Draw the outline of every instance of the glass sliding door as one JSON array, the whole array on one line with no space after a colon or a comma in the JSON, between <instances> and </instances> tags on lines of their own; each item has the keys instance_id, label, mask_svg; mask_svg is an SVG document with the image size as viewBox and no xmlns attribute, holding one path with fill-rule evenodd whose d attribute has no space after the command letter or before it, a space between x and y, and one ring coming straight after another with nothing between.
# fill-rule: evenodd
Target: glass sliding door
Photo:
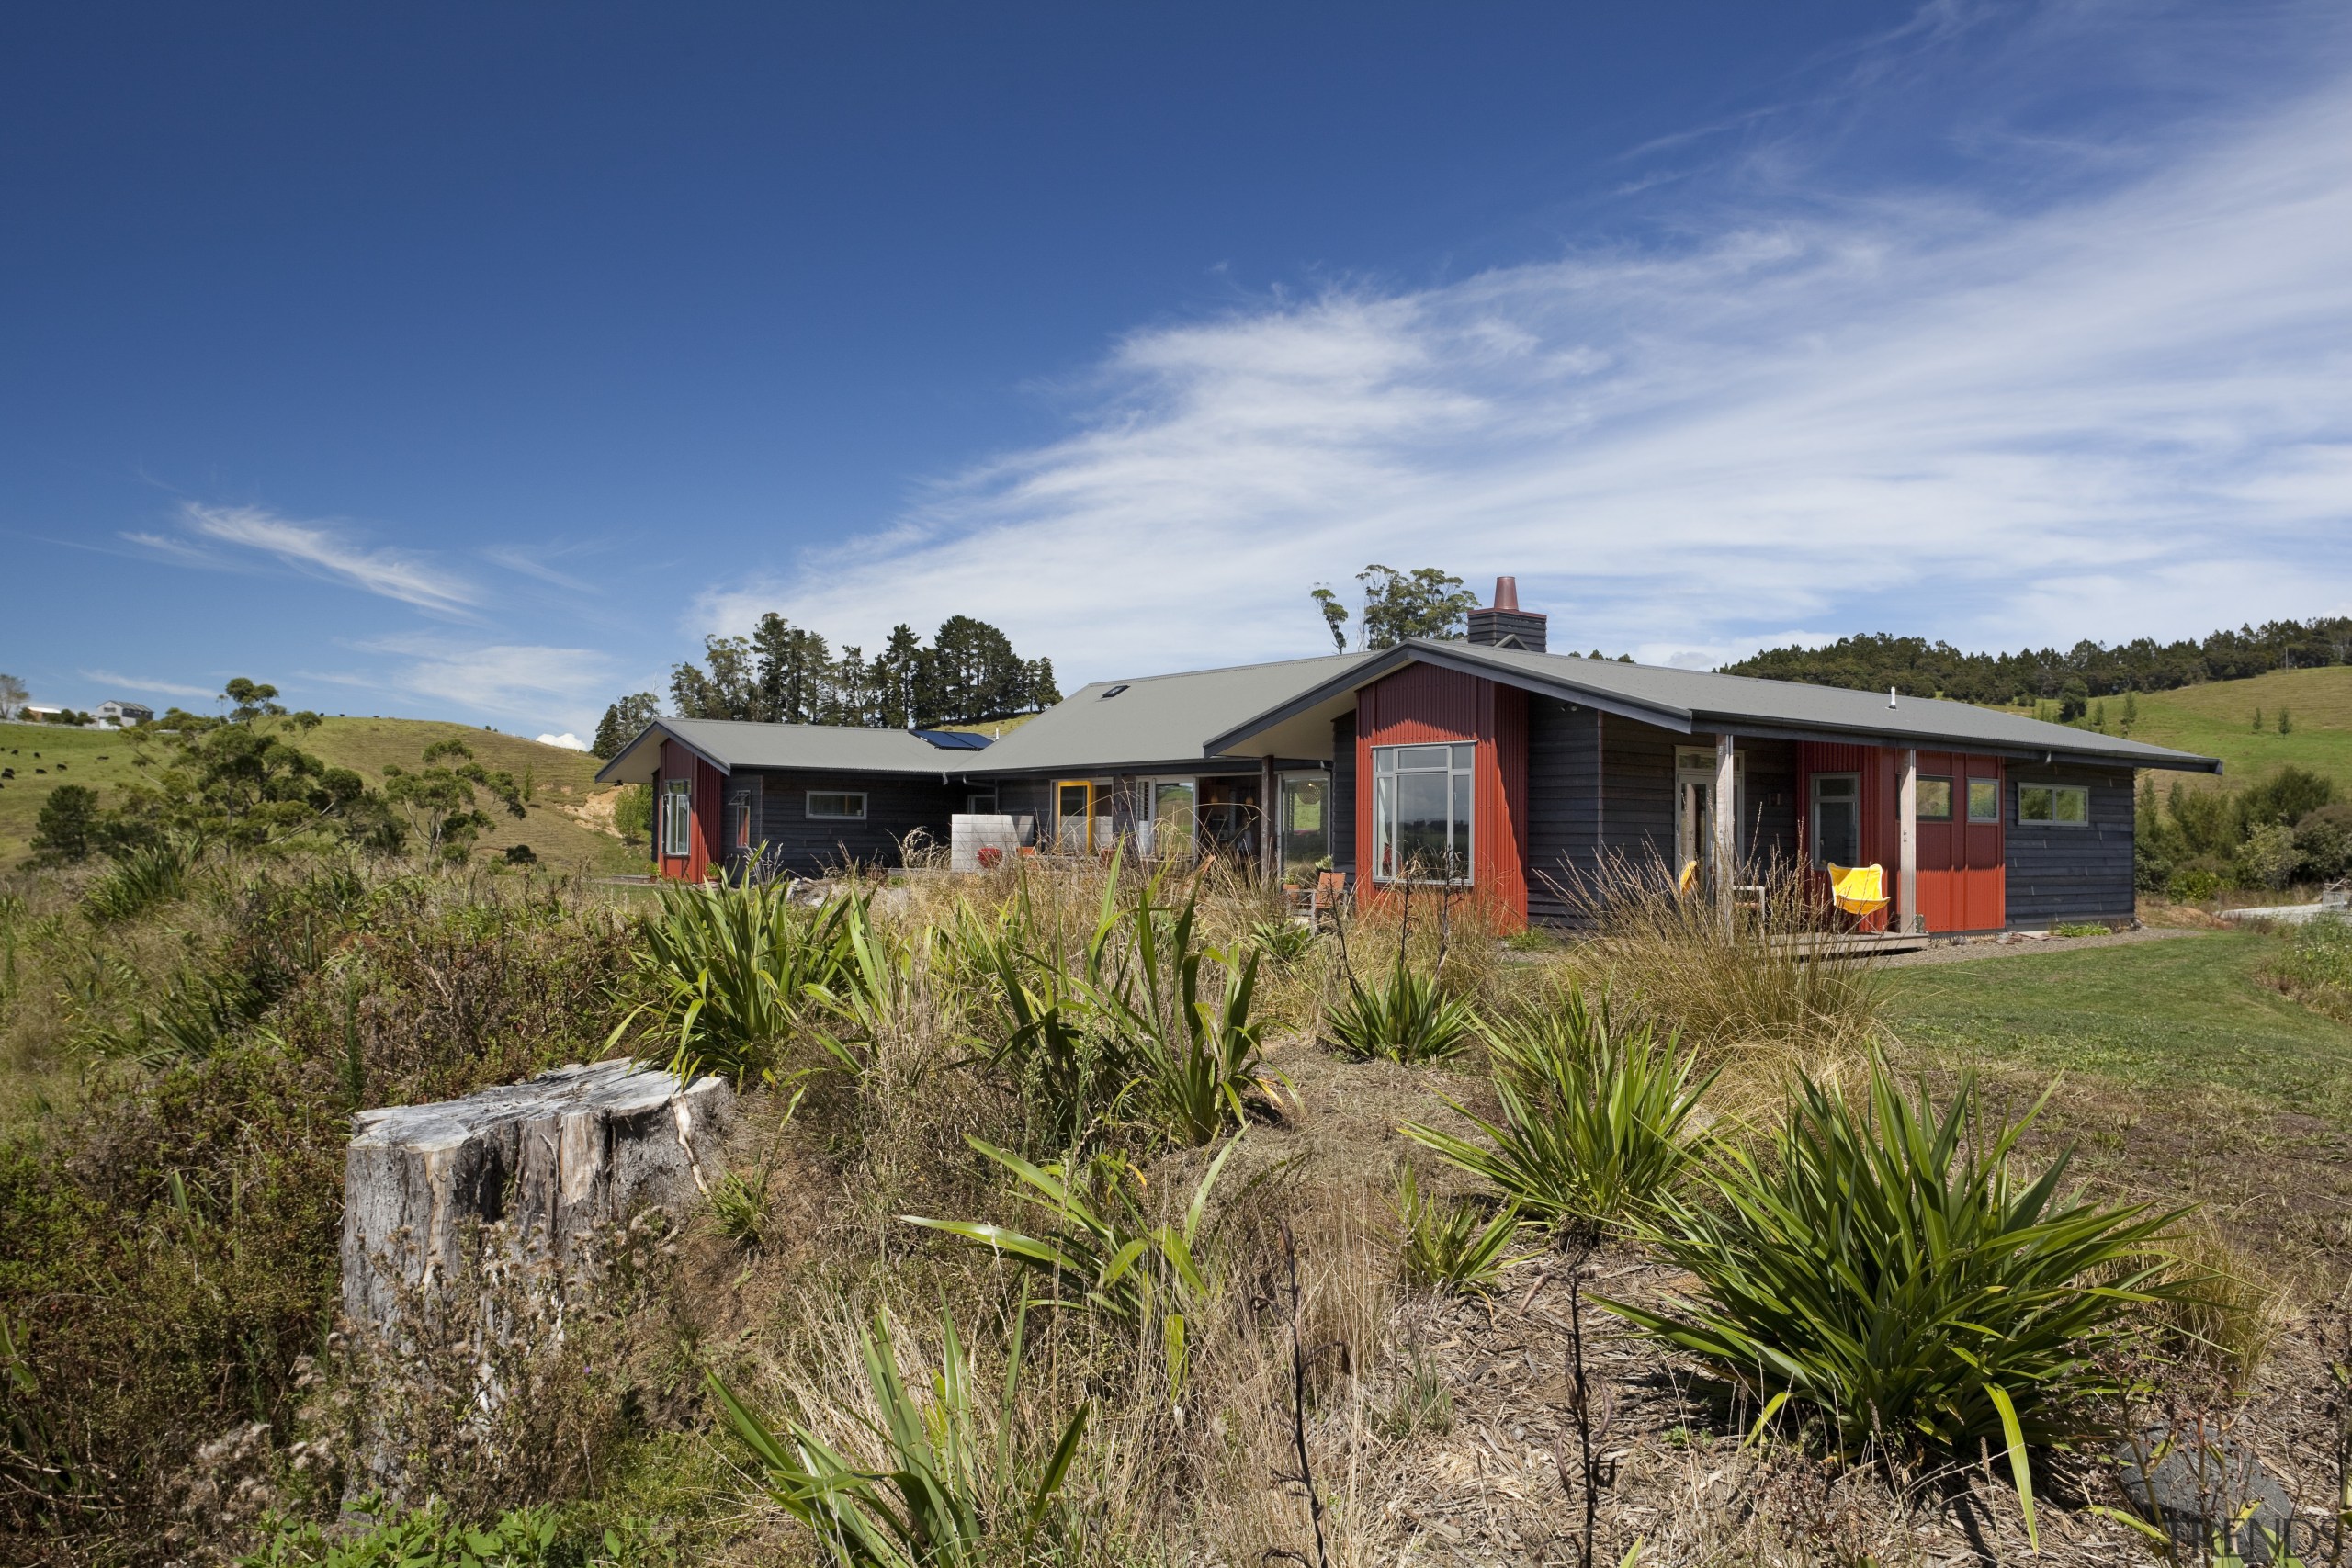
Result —
<instances>
[{"instance_id":1,"label":"glass sliding door","mask_svg":"<svg viewBox=\"0 0 2352 1568\"><path fill-rule=\"evenodd\" d=\"M1328 775L1319 773L1288 774L1282 777L1278 822L1283 881L1289 886L1311 885L1315 873L1328 862L1330 851Z\"/></svg>"},{"instance_id":2,"label":"glass sliding door","mask_svg":"<svg viewBox=\"0 0 2352 1568\"><path fill-rule=\"evenodd\" d=\"M1193 780L1151 780L1149 786L1151 793L1147 852L1158 857L1188 861L1197 853L1196 814L1196 789Z\"/></svg>"}]
</instances>

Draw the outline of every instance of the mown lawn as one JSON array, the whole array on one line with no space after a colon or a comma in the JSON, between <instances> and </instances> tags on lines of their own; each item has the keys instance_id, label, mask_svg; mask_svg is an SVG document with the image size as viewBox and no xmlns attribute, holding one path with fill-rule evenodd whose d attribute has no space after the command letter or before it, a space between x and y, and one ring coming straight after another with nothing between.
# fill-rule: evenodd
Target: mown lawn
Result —
<instances>
[{"instance_id":1,"label":"mown lawn","mask_svg":"<svg viewBox=\"0 0 2352 1568\"><path fill-rule=\"evenodd\" d=\"M2242 1093L2283 1111L2303 1111L2352 1125L2352 1031L2261 985L2256 974L2282 953L2283 939L2254 932L2217 932L2124 946L1890 969L1891 1022L1904 1043L1923 1059L1951 1066L1976 1060L2051 1073L2094 1074L2154 1097L2211 1086Z\"/></svg>"}]
</instances>

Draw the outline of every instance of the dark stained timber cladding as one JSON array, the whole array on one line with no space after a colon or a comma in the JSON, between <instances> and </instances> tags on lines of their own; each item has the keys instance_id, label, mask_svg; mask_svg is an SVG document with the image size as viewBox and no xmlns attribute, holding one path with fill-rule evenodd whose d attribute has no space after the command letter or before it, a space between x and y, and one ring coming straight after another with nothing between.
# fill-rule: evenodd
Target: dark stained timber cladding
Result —
<instances>
[{"instance_id":1,"label":"dark stained timber cladding","mask_svg":"<svg viewBox=\"0 0 2352 1568\"><path fill-rule=\"evenodd\" d=\"M743 771L761 779L763 787L762 835L781 868L797 874L815 874L852 860L867 864L899 864L901 840L917 829L944 844L950 834L950 816L963 809L968 785L942 783L937 775L847 774L797 771ZM811 791L865 793L867 817L862 821L811 819L807 814L807 795Z\"/></svg>"},{"instance_id":2,"label":"dark stained timber cladding","mask_svg":"<svg viewBox=\"0 0 2352 1568\"><path fill-rule=\"evenodd\" d=\"M2134 807L2132 772L2083 767L2012 764L2005 789L2007 918L2010 926L2033 928L2063 921L2128 918L2134 913L2133 861ZM2018 816L2018 787L2037 784L2085 784L2089 788L2087 826L2019 822Z\"/></svg>"},{"instance_id":3,"label":"dark stained timber cladding","mask_svg":"<svg viewBox=\"0 0 2352 1568\"><path fill-rule=\"evenodd\" d=\"M1333 721L1333 756L1330 797L1326 815L1330 826L1330 853L1333 868L1353 874L1356 868L1357 735L1355 716L1348 713Z\"/></svg>"},{"instance_id":4,"label":"dark stained timber cladding","mask_svg":"<svg viewBox=\"0 0 2352 1568\"><path fill-rule=\"evenodd\" d=\"M1693 739L1647 724L1611 716L1603 721L1602 779L1604 807L1600 847L1605 856L1620 856L1637 869L1669 863L1674 852L1674 758L1676 746L1696 744Z\"/></svg>"},{"instance_id":5,"label":"dark stained timber cladding","mask_svg":"<svg viewBox=\"0 0 2352 1568\"><path fill-rule=\"evenodd\" d=\"M1559 923L1573 920L1568 892L1594 869L1601 823L1600 716L1593 709L1533 694L1529 699L1529 780L1528 799L1529 913L1532 919Z\"/></svg>"},{"instance_id":6,"label":"dark stained timber cladding","mask_svg":"<svg viewBox=\"0 0 2352 1568\"><path fill-rule=\"evenodd\" d=\"M1747 801L1742 827L1747 858L1755 866L1793 865L1797 857L1798 751L1796 742L1758 739L1736 740L1736 749L1747 755Z\"/></svg>"}]
</instances>

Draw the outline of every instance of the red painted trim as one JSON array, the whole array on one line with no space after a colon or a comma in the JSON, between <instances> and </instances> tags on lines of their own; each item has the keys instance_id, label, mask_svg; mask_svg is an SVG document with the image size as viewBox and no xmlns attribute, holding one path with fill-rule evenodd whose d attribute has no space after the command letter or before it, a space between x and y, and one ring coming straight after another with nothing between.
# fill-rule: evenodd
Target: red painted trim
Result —
<instances>
[{"instance_id":1,"label":"red painted trim","mask_svg":"<svg viewBox=\"0 0 2352 1568\"><path fill-rule=\"evenodd\" d=\"M1996 757L1922 750L1917 756L1920 776L1946 776L1953 780L1953 817L1950 822L1920 821L1917 845L1920 908L1930 933L1998 931L2007 925L2004 823L1970 825L1966 820L1968 780L2003 781L2003 763ZM1890 894L1899 897L1899 748L1802 742L1799 748L1798 815L1800 853L1810 867L1812 778L1818 773L1857 773L1861 778L1860 842L1864 863L1881 864ZM1861 922L1866 930L1886 929L1884 913ZM1825 898L1827 878L1815 874Z\"/></svg>"},{"instance_id":2,"label":"red painted trim","mask_svg":"<svg viewBox=\"0 0 2352 1568\"><path fill-rule=\"evenodd\" d=\"M1457 671L1419 663L1404 667L1358 693L1356 750L1356 840L1360 886L1366 896L1377 896L1372 874L1374 775L1371 752L1375 746L1469 742L1475 744L1473 895L1502 930L1524 926L1527 917L1529 871L1527 849L1529 713L1526 692Z\"/></svg>"},{"instance_id":3,"label":"red painted trim","mask_svg":"<svg viewBox=\"0 0 2352 1568\"><path fill-rule=\"evenodd\" d=\"M715 849L722 816L724 774L684 746L666 738L662 744L662 756L655 781L655 818L653 827L657 846L665 852L658 858L659 874L666 879L694 881L706 880L710 865L719 858ZM692 779L688 855L668 855L662 837L662 799L670 780Z\"/></svg>"}]
</instances>

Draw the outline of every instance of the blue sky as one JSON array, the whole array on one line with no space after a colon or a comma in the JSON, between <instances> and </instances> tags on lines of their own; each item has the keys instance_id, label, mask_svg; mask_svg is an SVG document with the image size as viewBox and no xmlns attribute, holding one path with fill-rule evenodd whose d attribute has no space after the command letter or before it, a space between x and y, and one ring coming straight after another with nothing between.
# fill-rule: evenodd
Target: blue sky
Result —
<instances>
[{"instance_id":1,"label":"blue sky","mask_svg":"<svg viewBox=\"0 0 2352 1568\"><path fill-rule=\"evenodd\" d=\"M1559 643L1703 665L1772 642L1887 628L1989 647L2203 632L2221 623L2352 612L2352 14L2340 5L1952 5L701 6L14 7L0 23L0 660L45 700L197 699L237 673L274 681L303 705L584 733L605 703L767 607L869 649L893 622L980 615L1078 680L1328 649L1306 591L1374 561L1517 577Z\"/></svg>"}]
</instances>

